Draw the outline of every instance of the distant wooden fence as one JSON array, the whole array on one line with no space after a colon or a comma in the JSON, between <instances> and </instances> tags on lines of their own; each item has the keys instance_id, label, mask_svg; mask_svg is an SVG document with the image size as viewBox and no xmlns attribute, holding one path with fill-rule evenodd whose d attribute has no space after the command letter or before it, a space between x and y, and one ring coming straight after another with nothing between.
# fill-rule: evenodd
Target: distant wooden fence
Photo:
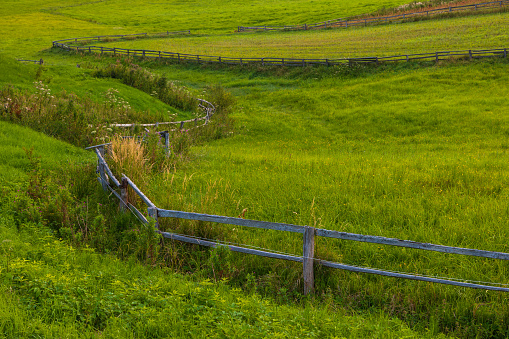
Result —
<instances>
[{"instance_id":1,"label":"distant wooden fence","mask_svg":"<svg viewBox=\"0 0 509 339\"><path fill-rule=\"evenodd\" d=\"M224 246L212 240L197 239L187 236L159 230L158 219L167 217L172 218L201 221L294 233L299 233L303 235L303 256L295 256L271 252L239 246L225 245L232 251L248 254L303 263L304 294L311 293L314 289L314 271L313 267L315 262L323 266L356 272L444 284L480 289L509 292L509 288L459 281L402 273L385 271L377 269L365 268L322 260L314 257L315 243L315 237L318 236L330 238L404 247L453 254L457 254L503 260L509 260L509 253L454 247L389 238L377 236L364 235L290 224L252 220L225 216L212 215L163 209L156 206L126 175L122 174L121 180L116 179L104 158L105 149L103 145L90 147L97 153L98 163L98 180L105 191L110 192L119 200L121 210L129 209L145 224L149 223L149 218L154 219L157 232L166 238L199 245L211 247ZM128 186L135 192L147 207L147 216L143 215L137 208L130 203L128 193Z\"/></svg>"},{"instance_id":2,"label":"distant wooden fence","mask_svg":"<svg viewBox=\"0 0 509 339\"><path fill-rule=\"evenodd\" d=\"M174 132L179 130L183 131L186 126L186 131L187 130L207 125L210 119L215 112L215 106L211 103L203 99L197 99L199 103L198 105L205 113L205 115L201 117L187 120L167 122L161 122L142 124L110 124L109 127L118 127L131 128L137 126L146 128L147 127L155 127L167 125L177 125L180 127L173 129L164 131L160 131L154 132L161 136L164 140L164 145L166 149L170 152L169 138L169 132ZM85 148L86 149L97 149L102 150L104 156L104 147L110 145L110 143L106 143L104 144L98 145ZM133 136L124 136L121 138L133 138ZM198 123L202 121L204 122L201 125ZM145 131L149 132L148 130Z\"/></svg>"},{"instance_id":3,"label":"distant wooden fence","mask_svg":"<svg viewBox=\"0 0 509 339\"><path fill-rule=\"evenodd\" d=\"M314 65L323 65L328 66L343 65L370 64L377 64L386 62L417 61L432 61L436 62L453 58L477 59L484 58L500 57L507 58L509 48L488 49L478 50L444 51L440 51L428 53L410 54L401 55L346 58L317 59L295 58L274 58L270 57L258 58L239 58L189 54L151 50L114 48L100 46L82 46L65 44L64 42L83 40L89 41L122 37L128 37L145 36L149 33L142 33L139 34L73 38L63 40L53 41L53 46L67 50L85 53L90 53L97 52L101 54L106 54L172 60L178 62L212 63L230 65L247 65L256 64L264 66L293 66L302 67ZM183 32L168 32L167 35L175 33L181 34ZM154 33L157 35L162 33Z\"/></svg>"},{"instance_id":4,"label":"distant wooden fence","mask_svg":"<svg viewBox=\"0 0 509 339\"><path fill-rule=\"evenodd\" d=\"M459 6L453 6L409 13L400 14L396 15L365 18L339 19L335 19L318 23L294 25L276 26L238 26L238 32L255 31L288 30L306 30L332 28L346 28L360 26L374 25L405 21L410 19L435 15L451 13L461 11L471 10L473 11L504 7L509 5L509 0L502 0L500 1L488 2L476 4Z\"/></svg>"},{"instance_id":5,"label":"distant wooden fence","mask_svg":"<svg viewBox=\"0 0 509 339\"><path fill-rule=\"evenodd\" d=\"M199 127L198 122L203 121L205 126L209 121L215 111L215 106L211 103L203 99L195 99L199 102L198 106L205 112L204 116L197 118L180 121L165 122L161 122L142 124L111 124L110 127L132 127L136 126L145 127L157 127L161 125L178 125L180 130L184 129L185 124L193 124L188 128ZM178 129L174 129L169 131L174 131Z\"/></svg>"},{"instance_id":6,"label":"distant wooden fence","mask_svg":"<svg viewBox=\"0 0 509 339\"><path fill-rule=\"evenodd\" d=\"M184 30L182 31L175 31L169 32L171 31L152 33L138 33L130 34L108 35L96 36L71 38L53 41L53 45L60 44L65 45L65 43L70 43L72 42L76 43L80 41L82 42L97 41L109 41L112 39L125 39L148 38L157 38L164 37L172 35L182 35L191 34L190 30Z\"/></svg>"}]
</instances>

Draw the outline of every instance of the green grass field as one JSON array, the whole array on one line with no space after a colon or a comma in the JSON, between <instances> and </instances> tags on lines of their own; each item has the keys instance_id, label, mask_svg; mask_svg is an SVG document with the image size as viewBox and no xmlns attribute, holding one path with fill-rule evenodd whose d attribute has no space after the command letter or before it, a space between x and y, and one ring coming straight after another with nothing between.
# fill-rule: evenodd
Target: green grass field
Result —
<instances>
[{"instance_id":1,"label":"green grass field","mask_svg":"<svg viewBox=\"0 0 509 339\"><path fill-rule=\"evenodd\" d=\"M235 96L237 103L231 115L236 122L232 136L192 148L191 159L173 170L157 174L144 186L145 192L161 208L234 216L244 213L246 218L314 226L329 229L509 253L507 223L509 211L507 154L509 147L509 64L507 60L464 61L383 65L377 67L281 69L277 68L204 66L193 64L162 64L154 61L134 59L130 61L202 93L208 85L219 84ZM0 6L4 39L0 46L2 73L0 83L30 90L36 76L56 93L64 90L100 102L108 88L115 87L135 109L159 112L173 109L148 95L111 79L94 79L92 70L116 62L116 58L74 54L50 49L52 40L77 36L190 29L197 35L165 39L144 39L106 43L111 46L167 50L175 52L241 57L339 57L402 54L446 50L508 47L508 13L494 14L345 30L232 34L237 25L315 22L397 6L404 2L355 3L299 1L253 2L241 7L240 2L164 2L148 6L142 1L88 3L53 1L43 5L23 0L23 6L5 0ZM321 317L319 303L328 302L339 318L345 311L372 315L362 320L367 329L347 319L336 322L352 323L344 332L328 327L326 321L305 327L308 335L359 337L374 336L401 337L408 326L422 336L444 333L459 337L507 337L509 314L507 294L371 276L319 268L315 271L317 294L307 307L272 311L279 319L300 317L316 308L311 318ZM316 257L352 264L413 273L503 284L508 284L507 262L495 261L358 243L318 239ZM300 265L234 254L228 259L235 271L229 276L232 285L272 297L282 304L300 300L301 278ZM53 170L66 161L91 161L93 157L57 142L53 158L51 142L40 143L29 134L18 143L10 131L27 130L3 123L0 128L3 146L1 165L7 175L2 186L26 176L27 162L20 147L34 145ZM281 251L298 255L302 254L302 238L271 232L163 220L163 228ZM172 244L170 266L181 272L196 272L196 280L206 276L209 251ZM304 336L290 320L279 320L282 327L271 327L265 332L251 332L257 336L273 334L284 328L288 329L281 337ZM236 330L223 335L242 336L246 327L235 319L223 322L226 329ZM46 66L16 64L14 57L43 58ZM213 286L226 301L239 293L219 286ZM210 333L206 323L217 315L207 313L196 335ZM37 313L20 307L18 322ZM105 299L89 282L83 282L92 296ZM5 221L4 237L17 237ZM65 274L51 268L52 281ZM232 313L215 303L209 308ZM114 273L122 281L129 279L124 273ZM407 325L387 318L400 317ZM61 289L72 287L60 280ZM31 272L30 279L43 279ZM401 332L391 335L391 326ZM137 327L136 333L149 333ZM52 323L42 316L41 323ZM325 330L314 333L312 327Z\"/></svg>"},{"instance_id":2,"label":"green grass field","mask_svg":"<svg viewBox=\"0 0 509 339\"><path fill-rule=\"evenodd\" d=\"M113 46L121 48L140 49L226 57L243 57L307 58L326 59L351 57L386 56L475 49L506 48L508 41L506 30L509 20L507 13L475 16L427 21L402 24L393 24L362 28L290 32L265 32L221 35L213 34L200 34L193 36L183 36L176 38L119 41L100 43L93 42L93 46Z\"/></svg>"}]
</instances>

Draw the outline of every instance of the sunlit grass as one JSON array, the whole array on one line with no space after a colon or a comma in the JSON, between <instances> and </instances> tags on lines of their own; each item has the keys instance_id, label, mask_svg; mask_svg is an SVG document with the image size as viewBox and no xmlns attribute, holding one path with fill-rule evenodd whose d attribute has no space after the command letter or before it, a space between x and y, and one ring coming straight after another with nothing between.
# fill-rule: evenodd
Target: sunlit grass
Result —
<instances>
[{"instance_id":1,"label":"sunlit grass","mask_svg":"<svg viewBox=\"0 0 509 339\"><path fill-rule=\"evenodd\" d=\"M318 1L303 0L265 1L261 0L243 1L236 0L227 2L216 0L205 2L196 0L183 2L174 0L163 2L148 3L138 0L129 2L129 6L124 6L124 1L115 0L101 3L95 3L85 4L81 6L58 9L57 12L73 18L90 20L98 23L123 27L143 27L158 30L169 30L190 29L194 31L207 32L219 31L224 32L232 32L240 25L262 25L299 24L305 22L317 22L366 13L373 12L383 7L394 7L408 2L399 0L383 0L371 1L361 0L354 2L347 2L334 0ZM113 16L111 9L115 9Z\"/></svg>"},{"instance_id":2,"label":"sunlit grass","mask_svg":"<svg viewBox=\"0 0 509 339\"><path fill-rule=\"evenodd\" d=\"M182 53L229 57L241 57L316 58L325 59L366 56L386 56L447 51L476 49L507 48L509 42L505 28L509 25L509 13L468 17L361 28L292 32L263 32L247 34L184 36L174 39L162 39L115 41L103 45L123 48L157 50Z\"/></svg>"}]
</instances>

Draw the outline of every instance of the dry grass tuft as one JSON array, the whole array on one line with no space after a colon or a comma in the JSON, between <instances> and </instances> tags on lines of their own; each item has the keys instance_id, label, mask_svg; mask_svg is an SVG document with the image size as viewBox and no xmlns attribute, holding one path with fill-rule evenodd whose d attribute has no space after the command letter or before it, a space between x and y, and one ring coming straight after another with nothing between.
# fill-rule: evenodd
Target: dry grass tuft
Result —
<instances>
[{"instance_id":1,"label":"dry grass tuft","mask_svg":"<svg viewBox=\"0 0 509 339\"><path fill-rule=\"evenodd\" d=\"M135 138L124 139L118 136L112 139L108 162L117 173L125 173L140 189L145 186L148 175L151 171L153 164L149 163L144 145L136 141Z\"/></svg>"}]
</instances>

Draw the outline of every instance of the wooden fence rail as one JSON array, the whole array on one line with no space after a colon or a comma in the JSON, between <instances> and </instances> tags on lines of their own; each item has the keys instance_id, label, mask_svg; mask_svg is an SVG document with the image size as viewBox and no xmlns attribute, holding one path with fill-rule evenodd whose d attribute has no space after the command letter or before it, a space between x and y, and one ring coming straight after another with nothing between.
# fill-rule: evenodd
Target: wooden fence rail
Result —
<instances>
[{"instance_id":1,"label":"wooden fence rail","mask_svg":"<svg viewBox=\"0 0 509 339\"><path fill-rule=\"evenodd\" d=\"M301 67L317 65L331 66L342 65L367 64L377 64L385 62L389 62L430 61L437 62L454 58L476 59L497 57L506 58L508 55L509 48L488 49L478 50L444 51L439 51L427 53L395 55L393 56L380 56L322 59L290 58L274 58L270 57L256 58L248 57L238 58L217 56L186 54L182 53L159 51L136 49L126 49L113 47L95 46L79 46L67 45L60 42L65 40L53 41L53 46L67 50L85 53L90 53L97 52L101 54L107 54L171 60L181 62L212 63L230 65L245 65L256 64L264 66L290 66ZM65 41L75 40L73 39L67 39ZM90 39L95 37L87 37Z\"/></svg>"},{"instance_id":2,"label":"wooden fence rail","mask_svg":"<svg viewBox=\"0 0 509 339\"><path fill-rule=\"evenodd\" d=\"M169 122L160 122L145 124L110 124L109 127L133 127L137 126L144 127L157 127L161 125L179 125L180 128L155 132L160 135L160 137L164 138L164 146L168 152L169 155L170 151L169 138L169 133L184 129L185 123L194 123L189 129L195 128L207 125L215 111L215 106L211 103L203 99L197 99L199 103L199 107L204 110L205 114L203 117L186 120ZM107 146L111 145L111 143L107 143L84 148L87 149L91 149L95 151L99 159L100 164L98 166L106 165L105 166L106 175L114 178L103 157ZM117 180L115 183L118 188L121 184ZM198 121L204 121L203 125L198 125ZM122 138L133 138L133 136L122 136ZM145 138L140 137L143 141Z\"/></svg>"},{"instance_id":3,"label":"wooden fence rail","mask_svg":"<svg viewBox=\"0 0 509 339\"><path fill-rule=\"evenodd\" d=\"M376 25L408 20L415 18L456 12L470 10L475 11L496 8L501 8L509 5L509 0L499 0L501 1L496 1L474 4L470 5L454 6L418 11L416 12L385 16L365 18L335 19L318 23L293 25L275 26L238 26L237 32L258 31L287 30L305 30L331 28L346 28L360 26Z\"/></svg>"},{"instance_id":4,"label":"wooden fence rail","mask_svg":"<svg viewBox=\"0 0 509 339\"><path fill-rule=\"evenodd\" d=\"M17 61L22 62L28 62L37 64L42 65L43 65L44 62L42 58L39 60L29 60L21 59L17 59Z\"/></svg>"},{"instance_id":5,"label":"wooden fence rail","mask_svg":"<svg viewBox=\"0 0 509 339\"><path fill-rule=\"evenodd\" d=\"M288 255L233 245L226 245L230 250L248 254L303 263L304 294L312 293L314 286L314 263L333 268L362 273L374 274L391 277L445 284L464 287L497 291L509 292L509 288L431 277L354 266L320 260L314 256L315 242L315 237L319 236L330 238L404 247L453 254L457 254L503 260L509 260L509 253L455 247L375 236L349 233L311 227L280 223L198 213L169 210L158 208L124 173L120 182L115 178L104 159L103 145L93 146L98 158L98 179L101 183L105 191L111 191L119 199L121 208L128 208L144 223L149 223L148 218L153 218L157 232L166 238L204 246L216 247L221 245L209 239L200 239L159 230L158 219L164 217L193 220L287 232L300 233L303 237L303 256ZM129 202L128 186L134 191L147 206L147 218ZM120 189L120 193L115 192L116 188ZM113 188L109 185L113 181Z\"/></svg>"}]
</instances>

